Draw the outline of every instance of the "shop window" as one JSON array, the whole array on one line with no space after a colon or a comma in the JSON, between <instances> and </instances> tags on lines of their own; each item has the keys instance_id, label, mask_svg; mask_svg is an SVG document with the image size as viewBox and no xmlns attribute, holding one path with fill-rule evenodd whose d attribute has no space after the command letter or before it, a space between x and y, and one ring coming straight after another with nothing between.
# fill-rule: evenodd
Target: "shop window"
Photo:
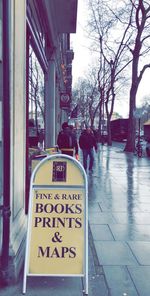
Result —
<instances>
[{"instance_id":1,"label":"shop window","mask_svg":"<svg viewBox=\"0 0 150 296\"><path fill-rule=\"evenodd\" d=\"M42 69L31 45L29 47L29 114L29 147L36 147L43 148L44 144L44 135L45 125L44 118L45 120L44 103L44 74Z\"/></svg>"}]
</instances>

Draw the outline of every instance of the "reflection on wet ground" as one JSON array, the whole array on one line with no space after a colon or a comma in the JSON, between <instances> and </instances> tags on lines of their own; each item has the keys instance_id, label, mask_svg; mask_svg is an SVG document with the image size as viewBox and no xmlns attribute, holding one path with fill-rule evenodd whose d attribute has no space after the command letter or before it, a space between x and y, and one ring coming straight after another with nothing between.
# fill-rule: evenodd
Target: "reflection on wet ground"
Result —
<instances>
[{"instance_id":1,"label":"reflection on wet ground","mask_svg":"<svg viewBox=\"0 0 150 296\"><path fill-rule=\"evenodd\" d=\"M109 289L110 295L117 296L126 294L131 296L138 295L150 295L150 281L148 276L143 277L143 272L150 275L150 159L146 157L139 158L131 153L127 153L123 152L123 145L116 144L111 147L99 145L99 150L95 157L95 162L94 173L91 175L88 174L89 200L89 217L90 225L98 258L98 264L103 266Z\"/></svg>"}]
</instances>

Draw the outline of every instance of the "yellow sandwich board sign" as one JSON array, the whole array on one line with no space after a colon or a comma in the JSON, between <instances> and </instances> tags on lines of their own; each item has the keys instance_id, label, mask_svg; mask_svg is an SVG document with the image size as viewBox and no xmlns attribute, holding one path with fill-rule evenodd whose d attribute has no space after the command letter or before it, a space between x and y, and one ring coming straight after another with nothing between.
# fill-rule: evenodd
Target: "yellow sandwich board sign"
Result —
<instances>
[{"instance_id":1,"label":"yellow sandwich board sign","mask_svg":"<svg viewBox=\"0 0 150 296\"><path fill-rule=\"evenodd\" d=\"M26 282L27 276L80 276L85 278L85 290L88 295L88 248L87 244L88 238L88 228L87 183L87 179L86 174L82 166L77 160L70 156L59 154L55 154L45 158L37 165L32 174L30 189L30 195L29 214L27 240L25 262L24 274L23 293L26 294Z\"/></svg>"}]
</instances>

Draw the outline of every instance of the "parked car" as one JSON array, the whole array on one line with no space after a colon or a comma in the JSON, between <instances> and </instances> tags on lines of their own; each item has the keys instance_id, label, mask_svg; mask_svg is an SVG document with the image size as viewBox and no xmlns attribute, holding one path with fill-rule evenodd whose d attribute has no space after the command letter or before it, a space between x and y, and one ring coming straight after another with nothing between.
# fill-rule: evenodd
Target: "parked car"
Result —
<instances>
[{"instance_id":1,"label":"parked car","mask_svg":"<svg viewBox=\"0 0 150 296\"><path fill-rule=\"evenodd\" d=\"M149 158L150 156L150 140L148 140L146 144L146 153Z\"/></svg>"},{"instance_id":2,"label":"parked car","mask_svg":"<svg viewBox=\"0 0 150 296\"><path fill-rule=\"evenodd\" d=\"M128 128L128 124L129 120L127 119L120 118L118 119L112 120L110 123L111 132L111 136L113 141L123 141L127 139Z\"/></svg>"}]
</instances>

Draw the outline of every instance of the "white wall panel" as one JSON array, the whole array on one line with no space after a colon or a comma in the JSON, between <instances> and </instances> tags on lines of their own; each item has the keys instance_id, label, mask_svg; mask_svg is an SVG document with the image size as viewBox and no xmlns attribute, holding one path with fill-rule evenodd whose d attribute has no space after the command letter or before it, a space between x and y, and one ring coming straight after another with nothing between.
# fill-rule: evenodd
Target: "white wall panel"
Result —
<instances>
[{"instance_id":1,"label":"white wall panel","mask_svg":"<svg viewBox=\"0 0 150 296\"><path fill-rule=\"evenodd\" d=\"M12 116L11 118L12 126L12 186L13 216L13 220L24 206L25 182L25 126L26 128L25 119L25 103L26 99L25 84L25 68L26 58L25 54L26 34L26 0L14 0L13 5L14 5L13 9L14 13L13 18L13 39L11 44L13 44L12 53L13 53L12 70L12 78L13 82L11 86L12 88L11 93L13 93L12 100Z\"/></svg>"}]
</instances>

